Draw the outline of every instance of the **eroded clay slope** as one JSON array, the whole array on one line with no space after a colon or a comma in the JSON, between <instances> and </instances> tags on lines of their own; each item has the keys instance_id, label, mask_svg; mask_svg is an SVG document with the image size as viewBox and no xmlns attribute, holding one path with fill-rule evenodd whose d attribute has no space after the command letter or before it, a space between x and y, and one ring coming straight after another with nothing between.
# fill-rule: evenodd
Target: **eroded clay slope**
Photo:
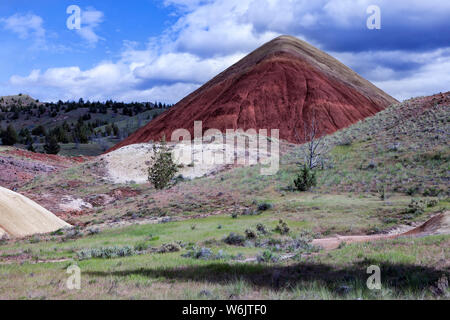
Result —
<instances>
[{"instance_id":1,"label":"eroded clay slope","mask_svg":"<svg viewBox=\"0 0 450 320\"><path fill-rule=\"evenodd\" d=\"M192 137L194 121L203 121L203 130L215 128L225 132L226 129L280 129L280 138L296 144L304 141L303 128L305 122L309 122L313 116L317 119L321 133L328 134L352 124L363 118L373 115L397 101L329 55L296 38L283 35L266 44L223 72L181 101L165 113L114 147L109 151L131 144L157 141L164 135L169 138L174 130L181 128L190 130Z\"/></svg>"},{"instance_id":2,"label":"eroded clay slope","mask_svg":"<svg viewBox=\"0 0 450 320\"><path fill-rule=\"evenodd\" d=\"M23 237L35 234L46 233L52 232L65 227L69 227L71 226L53 214L33 201L19 194L7 189L0 187L0 236L5 233L10 237Z\"/></svg>"}]
</instances>

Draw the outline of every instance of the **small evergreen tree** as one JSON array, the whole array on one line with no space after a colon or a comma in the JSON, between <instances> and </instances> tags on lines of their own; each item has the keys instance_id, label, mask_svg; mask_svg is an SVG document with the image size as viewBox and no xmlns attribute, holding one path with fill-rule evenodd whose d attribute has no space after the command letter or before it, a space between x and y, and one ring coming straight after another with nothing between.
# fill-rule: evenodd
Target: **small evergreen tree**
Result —
<instances>
[{"instance_id":1,"label":"small evergreen tree","mask_svg":"<svg viewBox=\"0 0 450 320\"><path fill-rule=\"evenodd\" d=\"M317 184L316 173L305 164L304 166L300 168L300 171L297 177L294 181L294 183L296 190L301 191L307 191Z\"/></svg>"},{"instance_id":2,"label":"small evergreen tree","mask_svg":"<svg viewBox=\"0 0 450 320\"><path fill-rule=\"evenodd\" d=\"M31 152L36 152L36 151L32 143L31 143L27 146L27 150Z\"/></svg>"},{"instance_id":3,"label":"small evergreen tree","mask_svg":"<svg viewBox=\"0 0 450 320\"><path fill-rule=\"evenodd\" d=\"M46 138L46 142L44 146L44 149L47 154L58 154L60 150L60 146L59 146L57 138L53 135L50 136Z\"/></svg>"},{"instance_id":4,"label":"small evergreen tree","mask_svg":"<svg viewBox=\"0 0 450 320\"><path fill-rule=\"evenodd\" d=\"M113 124L112 127L114 136L117 137L118 137L119 133L119 127L115 124Z\"/></svg>"},{"instance_id":5,"label":"small evergreen tree","mask_svg":"<svg viewBox=\"0 0 450 320\"><path fill-rule=\"evenodd\" d=\"M169 183L173 178L178 170L177 167L172 158L172 154L169 149L165 141L164 137L161 142L160 146L156 146L156 143L153 147L152 165L148 168L148 178L149 182L153 184L156 189L164 189Z\"/></svg>"},{"instance_id":6,"label":"small evergreen tree","mask_svg":"<svg viewBox=\"0 0 450 320\"><path fill-rule=\"evenodd\" d=\"M34 135L39 136L44 136L46 135L46 131L44 127L42 125L38 125L40 126L34 128L31 133Z\"/></svg>"},{"instance_id":7,"label":"small evergreen tree","mask_svg":"<svg viewBox=\"0 0 450 320\"><path fill-rule=\"evenodd\" d=\"M2 140L2 144L8 146L12 146L17 143L19 139L17 133L12 125L9 125L6 130L7 131L2 131L1 136Z\"/></svg>"}]
</instances>

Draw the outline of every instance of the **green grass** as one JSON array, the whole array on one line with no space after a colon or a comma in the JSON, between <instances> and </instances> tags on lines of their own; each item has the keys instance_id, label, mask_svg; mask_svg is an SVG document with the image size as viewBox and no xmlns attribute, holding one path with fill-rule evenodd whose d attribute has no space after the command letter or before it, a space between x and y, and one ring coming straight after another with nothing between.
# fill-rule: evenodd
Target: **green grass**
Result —
<instances>
[{"instance_id":1,"label":"green grass","mask_svg":"<svg viewBox=\"0 0 450 320\"><path fill-rule=\"evenodd\" d=\"M22 264L0 265L0 298L37 299L131 299L228 299L232 297L242 299L435 299L429 287L435 284L440 277L448 271L442 261L448 260L450 252L450 236L431 236L426 238L389 240L370 243L347 245L330 253L324 252L305 258L273 264L242 263L229 261L205 261L180 257L182 252L162 254L148 254L107 260L99 259L32 264L28 261ZM195 222L197 227L193 232L189 227L192 221L137 227L106 231L101 234L62 244L50 242L27 245L32 251L38 251L44 247L71 248L112 244L131 244L151 233L160 237L154 244L177 240L201 242L212 237L219 238L230 230L238 231L253 224L258 218L248 217L234 221L227 217L215 217ZM82 290L70 291L66 289L65 282L68 276L65 272L67 267L75 262L82 270ZM383 286L381 291L368 290L365 283L368 276L365 271L369 265L380 265ZM243 252L246 256L253 255L259 250L252 248L234 247L218 244L229 253ZM217 230L216 223L223 223L223 229ZM0 248L15 249L14 245Z\"/></svg>"}]
</instances>

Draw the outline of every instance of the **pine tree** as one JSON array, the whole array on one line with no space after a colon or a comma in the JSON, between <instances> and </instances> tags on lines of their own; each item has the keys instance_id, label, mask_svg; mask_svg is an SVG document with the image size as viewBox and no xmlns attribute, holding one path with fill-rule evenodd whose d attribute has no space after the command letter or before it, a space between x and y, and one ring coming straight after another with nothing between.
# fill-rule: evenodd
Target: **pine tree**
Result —
<instances>
[{"instance_id":1,"label":"pine tree","mask_svg":"<svg viewBox=\"0 0 450 320\"><path fill-rule=\"evenodd\" d=\"M44 146L44 149L47 154L58 154L60 150L60 146L59 146L57 138L53 135L50 136L46 138L46 142Z\"/></svg>"},{"instance_id":2,"label":"pine tree","mask_svg":"<svg viewBox=\"0 0 450 320\"><path fill-rule=\"evenodd\" d=\"M38 125L40 126L34 128L31 133L34 135L39 136L44 136L46 135L46 131L44 127L42 125Z\"/></svg>"},{"instance_id":3,"label":"pine tree","mask_svg":"<svg viewBox=\"0 0 450 320\"><path fill-rule=\"evenodd\" d=\"M149 182L153 184L156 189L164 189L169 183L173 178L178 170L177 167L172 158L172 154L167 145L164 137L161 142L160 146L156 146L156 143L153 147L152 165L148 168L148 178Z\"/></svg>"},{"instance_id":4,"label":"pine tree","mask_svg":"<svg viewBox=\"0 0 450 320\"><path fill-rule=\"evenodd\" d=\"M28 151L32 152L36 152L36 151L32 143L30 143L27 148Z\"/></svg>"},{"instance_id":5,"label":"pine tree","mask_svg":"<svg viewBox=\"0 0 450 320\"><path fill-rule=\"evenodd\" d=\"M298 174L296 179L294 181L295 188L299 191L307 191L317 184L316 173L305 164L300 170L299 174Z\"/></svg>"},{"instance_id":6,"label":"pine tree","mask_svg":"<svg viewBox=\"0 0 450 320\"><path fill-rule=\"evenodd\" d=\"M117 137L118 137L119 133L119 127L115 124L113 124L112 127L114 136Z\"/></svg>"},{"instance_id":7,"label":"pine tree","mask_svg":"<svg viewBox=\"0 0 450 320\"><path fill-rule=\"evenodd\" d=\"M2 131L1 137L2 139L2 144L8 146L12 146L17 143L19 139L17 133L12 125L9 125L6 130L7 131Z\"/></svg>"}]
</instances>

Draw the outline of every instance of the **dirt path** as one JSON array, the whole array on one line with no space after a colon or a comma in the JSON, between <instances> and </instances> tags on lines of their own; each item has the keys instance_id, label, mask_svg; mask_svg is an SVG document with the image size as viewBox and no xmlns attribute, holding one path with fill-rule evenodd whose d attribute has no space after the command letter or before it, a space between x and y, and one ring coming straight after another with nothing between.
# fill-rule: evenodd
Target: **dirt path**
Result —
<instances>
[{"instance_id":1,"label":"dirt path","mask_svg":"<svg viewBox=\"0 0 450 320\"><path fill-rule=\"evenodd\" d=\"M385 239L394 239L407 236L422 236L438 234L450 234L450 211L436 215L423 224L406 232L395 234L381 234L375 235L353 236L338 236L330 238L316 239L311 244L320 246L327 250L332 250L338 248L341 243L347 243L368 242Z\"/></svg>"}]
</instances>

